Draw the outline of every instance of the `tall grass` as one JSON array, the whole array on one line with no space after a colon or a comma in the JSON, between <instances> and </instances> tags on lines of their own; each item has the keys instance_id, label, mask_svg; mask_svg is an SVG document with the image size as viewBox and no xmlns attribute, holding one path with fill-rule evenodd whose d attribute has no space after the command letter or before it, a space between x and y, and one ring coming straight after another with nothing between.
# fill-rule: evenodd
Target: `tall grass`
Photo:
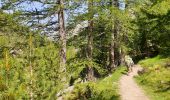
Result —
<instances>
[{"instance_id":1,"label":"tall grass","mask_svg":"<svg viewBox=\"0 0 170 100\"><path fill-rule=\"evenodd\" d=\"M170 58L164 58L160 56L156 56L158 57L146 59L139 62L139 63L144 69L144 73L139 76L136 78L138 83L143 87L150 96L152 100L170 100L170 69Z\"/></svg>"}]
</instances>

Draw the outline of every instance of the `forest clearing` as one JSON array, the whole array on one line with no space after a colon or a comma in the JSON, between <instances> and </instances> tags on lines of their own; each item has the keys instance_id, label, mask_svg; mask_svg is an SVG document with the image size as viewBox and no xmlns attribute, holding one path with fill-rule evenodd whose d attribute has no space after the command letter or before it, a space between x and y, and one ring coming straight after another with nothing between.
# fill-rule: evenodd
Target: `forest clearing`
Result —
<instances>
[{"instance_id":1,"label":"forest clearing","mask_svg":"<svg viewBox=\"0 0 170 100\"><path fill-rule=\"evenodd\" d=\"M0 0L0 100L170 100L170 0Z\"/></svg>"}]
</instances>

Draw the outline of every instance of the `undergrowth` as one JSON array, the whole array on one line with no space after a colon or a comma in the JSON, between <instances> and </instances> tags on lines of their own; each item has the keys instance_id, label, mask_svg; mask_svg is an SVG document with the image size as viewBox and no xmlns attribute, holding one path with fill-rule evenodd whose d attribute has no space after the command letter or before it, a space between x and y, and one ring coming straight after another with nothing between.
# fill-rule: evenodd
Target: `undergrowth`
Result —
<instances>
[{"instance_id":1,"label":"undergrowth","mask_svg":"<svg viewBox=\"0 0 170 100\"><path fill-rule=\"evenodd\" d=\"M103 79L101 79L96 82L90 82L78 84L76 84L74 90L70 93L66 94L65 99L66 100L119 100L120 98L119 99L118 88L118 81L122 74L123 73L125 72L125 67L119 67L121 68L117 68L119 69L117 70L111 75Z\"/></svg>"},{"instance_id":2,"label":"undergrowth","mask_svg":"<svg viewBox=\"0 0 170 100\"><path fill-rule=\"evenodd\" d=\"M170 58L164 58L160 56L156 56L158 57L146 59L139 62L139 63L144 69L142 73L137 77L136 78L138 83L143 86L143 87L146 91L148 95L149 94L151 98L151 99L156 100L170 100L170 94L169 96L170 92Z\"/></svg>"}]
</instances>

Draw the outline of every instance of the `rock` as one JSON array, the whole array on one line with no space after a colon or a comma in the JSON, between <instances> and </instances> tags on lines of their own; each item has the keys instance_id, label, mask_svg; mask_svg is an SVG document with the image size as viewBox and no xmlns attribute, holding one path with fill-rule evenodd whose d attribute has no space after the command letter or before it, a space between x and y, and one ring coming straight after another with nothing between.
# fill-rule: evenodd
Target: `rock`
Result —
<instances>
[{"instance_id":1,"label":"rock","mask_svg":"<svg viewBox=\"0 0 170 100\"><path fill-rule=\"evenodd\" d=\"M71 92L74 90L74 86L71 86L63 90L58 92L56 95L56 96L58 99L56 100L63 100L64 93L65 94Z\"/></svg>"},{"instance_id":2,"label":"rock","mask_svg":"<svg viewBox=\"0 0 170 100\"><path fill-rule=\"evenodd\" d=\"M82 83L82 79L81 78L77 78L79 79L75 80L74 84L81 83Z\"/></svg>"},{"instance_id":3,"label":"rock","mask_svg":"<svg viewBox=\"0 0 170 100\"><path fill-rule=\"evenodd\" d=\"M138 75L144 74L146 71L147 70L143 68L139 70L138 70L137 74L138 72Z\"/></svg>"},{"instance_id":4,"label":"rock","mask_svg":"<svg viewBox=\"0 0 170 100\"><path fill-rule=\"evenodd\" d=\"M168 61L165 65L165 68L170 68L170 63Z\"/></svg>"},{"instance_id":5,"label":"rock","mask_svg":"<svg viewBox=\"0 0 170 100\"><path fill-rule=\"evenodd\" d=\"M15 56L19 55L23 54L23 51L20 49L18 50L14 49L10 51L10 53L13 57L17 57Z\"/></svg>"}]
</instances>

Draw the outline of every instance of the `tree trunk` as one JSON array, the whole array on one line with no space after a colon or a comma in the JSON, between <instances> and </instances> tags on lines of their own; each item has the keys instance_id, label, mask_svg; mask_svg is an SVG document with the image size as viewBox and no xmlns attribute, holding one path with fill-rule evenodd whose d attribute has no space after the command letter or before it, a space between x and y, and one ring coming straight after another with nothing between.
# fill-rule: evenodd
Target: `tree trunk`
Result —
<instances>
[{"instance_id":1,"label":"tree trunk","mask_svg":"<svg viewBox=\"0 0 170 100\"><path fill-rule=\"evenodd\" d=\"M115 69L115 50L114 49L115 45L114 40L115 40L114 35L114 33L112 33L111 40L110 49L109 56L109 60L110 64L109 65L109 69L107 69L111 72L114 67Z\"/></svg>"},{"instance_id":2,"label":"tree trunk","mask_svg":"<svg viewBox=\"0 0 170 100\"><path fill-rule=\"evenodd\" d=\"M117 20L114 20L113 27L112 31L113 31L111 35L111 39L110 48L109 55L110 61L109 59L110 64L109 65L109 69L107 69L111 72L114 68L115 70L116 64L115 65L116 60L115 58L116 58L115 54L116 52L115 48L116 50L116 47L117 43L116 45L117 40L116 42L117 38L116 40L117 36L117 25L116 27L117 23ZM118 0L113 0L111 4L116 7L118 7Z\"/></svg>"},{"instance_id":3,"label":"tree trunk","mask_svg":"<svg viewBox=\"0 0 170 100\"><path fill-rule=\"evenodd\" d=\"M88 22L88 29L89 27L88 31L89 29L88 34L88 59L92 60L93 44L93 35L92 37L93 33L93 22L94 21L90 20Z\"/></svg>"},{"instance_id":4,"label":"tree trunk","mask_svg":"<svg viewBox=\"0 0 170 100\"><path fill-rule=\"evenodd\" d=\"M88 9L90 16L88 22L88 44L87 49L88 47L87 54L88 54L87 57L89 61L92 61L93 45L93 10L92 12L93 8L93 0L89 0L88 3ZM94 72L93 67L94 66L88 65L87 80L90 81L94 81Z\"/></svg>"},{"instance_id":5,"label":"tree trunk","mask_svg":"<svg viewBox=\"0 0 170 100\"><path fill-rule=\"evenodd\" d=\"M32 36L30 33L29 42L29 69L30 77L30 81L29 85L30 83L29 88L30 100L33 100L33 95L34 97L33 90L33 81L32 79L33 75L33 71L32 60L31 56L32 58L33 48L32 40Z\"/></svg>"},{"instance_id":6,"label":"tree trunk","mask_svg":"<svg viewBox=\"0 0 170 100\"><path fill-rule=\"evenodd\" d=\"M124 52L122 48L121 47L119 51L120 57L120 65L125 65L125 58L124 60L125 56Z\"/></svg>"},{"instance_id":7,"label":"tree trunk","mask_svg":"<svg viewBox=\"0 0 170 100\"><path fill-rule=\"evenodd\" d=\"M61 73L65 74L66 70L66 36L65 27L64 23L65 25L64 18L64 1L63 0L59 0L60 9L58 13L59 28L60 42L60 73ZM62 81L66 81L66 77L63 77L66 75L61 75Z\"/></svg>"},{"instance_id":8,"label":"tree trunk","mask_svg":"<svg viewBox=\"0 0 170 100\"><path fill-rule=\"evenodd\" d=\"M120 51L121 47L120 49L120 42L122 42L118 39L120 38L119 35L120 29L119 31L120 27L119 24L120 26L119 20L116 19L114 22L114 32L115 42L113 43L115 43L114 47L115 57L115 67L119 66L120 64L121 57L119 56L121 56Z\"/></svg>"}]
</instances>

